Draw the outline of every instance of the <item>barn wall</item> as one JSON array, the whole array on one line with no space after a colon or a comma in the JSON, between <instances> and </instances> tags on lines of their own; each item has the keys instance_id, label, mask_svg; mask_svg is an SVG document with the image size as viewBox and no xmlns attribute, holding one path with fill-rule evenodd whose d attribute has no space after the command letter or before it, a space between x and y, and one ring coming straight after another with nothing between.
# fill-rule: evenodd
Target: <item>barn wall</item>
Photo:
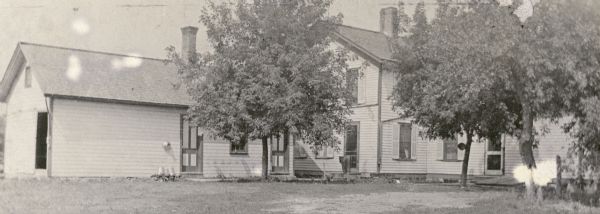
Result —
<instances>
[{"instance_id":1,"label":"barn wall","mask_svg":"<svg viewBox=\"0 0 600 214\"><path fill-rule=\"evenodd\" d=\"M158 172L158 167L172 168L178 173L180 168L180 114L185 112L181 109L112 103L59 99L55 99L53 107L53 117L52 176L111 177L147 177ZM163 148L164 142L170 142L172 148L168 149Z\"/></svg>"},{"instance_id":2,"label":"barn wall","mask_svg":"<svg viewBox=\"0 0 600 214\"><path fill-rule=\"evenodd\" d=\"M33 176L35 172L36 130L37 128L37 112L47 112L45 99L32 69L32 83L30 88L25 88L24 77L25 63L19 67L19 72L13 83L11 90L6 103L6 117L5 152L4 156L5 164L5 173L7 177Z\"/></svg>"}]
</instances>

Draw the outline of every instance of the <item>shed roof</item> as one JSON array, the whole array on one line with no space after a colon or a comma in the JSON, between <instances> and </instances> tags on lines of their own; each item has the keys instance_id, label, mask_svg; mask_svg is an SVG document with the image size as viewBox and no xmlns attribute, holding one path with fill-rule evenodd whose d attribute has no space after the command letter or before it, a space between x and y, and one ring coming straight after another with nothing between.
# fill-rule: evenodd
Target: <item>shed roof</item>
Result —
<instances>
[{"instance_id":1,"label":"shed roof","mask_svg":"<svg viewBox=\"0 0 600 214\"><path fill-rule=\"evenodd\" d=\"M183 87L175 87L179 83L176 66L167 64L165 60L118 54L85 50L45 45L22 42L18 44L13 59L21 55L28 65L45 95L62 96L81 98L92 98L155 104L179 105L184 106L191 104L192 100L187 94ZM0 85L1 89L10 88L20 66L9 66ZM0 93L0 101L5 101L9 92Z\"/></svg>"}]
</instances>

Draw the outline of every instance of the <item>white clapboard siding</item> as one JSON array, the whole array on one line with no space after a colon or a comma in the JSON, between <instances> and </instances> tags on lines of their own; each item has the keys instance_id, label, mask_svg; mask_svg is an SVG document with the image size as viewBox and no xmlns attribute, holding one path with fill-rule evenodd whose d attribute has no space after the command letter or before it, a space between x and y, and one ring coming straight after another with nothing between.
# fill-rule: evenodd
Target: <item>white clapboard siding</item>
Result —
<instances>
[{"instance_id":1,"label":"white clapboard siding","mask_svg":"<svg viewBox=\"0 0 600 214\"><path fill-rule=\"evenodd\" d=\"M23 74L24 66L22 66L13 86L7 100L6 128L4 154L4 169L6 177L33 176L35 165L35 153L37 121L37 112L47 112L44 97L36 78L32 73L32 83L30 88L25 88Z\"/></svg>"},{"instance_id":2,"label":"white clapboard siding","mask_svg":"<svg viewBox=\"0 0 600 214\"><path fill-rule=\"evenodd\" d=\"M230 154L230 142L220 138L204 137L203 173L204 177L238 177L261 176L262 170L262 142L259 140L253 141L248 143L248 154Z\"/></svg>"},{"instance_id":3,"label":"white clapboard siding","mask_svg":"<svg viewBox=\"0 0 600 214\"><path fill-rule=\"evenodd\" d=\"M342 166L339 161L339 156L343 156L344 147L344 143L338 145L339 149L338 151L334 151L331 158L316 158L315 152L310 148L310 145L297 141L298 145L302 147L306 151L307 157L305 158L295 158L293 166L296 171L309 172L334 172L338 173L343 171ZM343 141L343 137L341 140Z\"/></svg>"},{"instance_id":4,"label":"white clapboard siding","mask_svg":"<svg viewBox=\"0 0 600 214\"><path fill-rule=\"evenodd\" d=\"M394 151L398 150L397 146L395 147L393 141L397 145L398 140L394 139L394 133L397 133L399 126L397 125L400 120L393 120L383 124L382 143L382 160L381 173L413 174L422 174L426 173L427 155L427 141L422 139L418 135L418 128L413 125L411 137L414 154L412 154L413 160L395 160L399 156ZM400 122L409 122L404 120Z\"/></svg>"},{"instance_id":5,"label":"white clapboard siding","mask_svg":"<svg viewBox=\"0 0 600 214\"><path fill-rule=\"evenodd\" d=\"M85 101L59 99L54 99L52 161L52 176L103 177L147 177L158 172L158 167L172 168L178 173L180 169L180 115L185 110L173 108ZM166 151L163 147L164 142L170 142L171 149Z\"/></svg>"},{"instance_id":6,"label":"white clapboard siding","mask_svg":"<svg viewBox=\"0 0 600 214\"><path fill-rule=\"evenodd\" d=\"M427 174L461 174L462 166L462 161L443 161L443 140L437 140L427 143L428 154L427 161ZM483 175L484 171L484 163L485 145L484 141L478 142L477 140L471 144L471 148L469 160L468 171L468 175ZM458 143L466 143L466 137L458 137ZM463 157L459 157L459 159L463 159Z\"/></svg>"},{"instance_id":7,"label":"white clapboard siding","mask_svg":"<svg viewBox=\"0 0 600 214\"><path fill-rule=\"evenodd\" d=\"M544 126L549 132L535 137L539 140L539 145L537 153L534 157L536 158L536 163L540 163L544 161L556 161L556 156L560 155L562 160L567 160L567 152L570 145L573 140L571 137L562 130L561 125L568 121L565 119L561 119L557 124L544 120L536 121L535 126L537 130L541 130ZM517 138L508 136L505 142L505 166L506 174L512 174L514 169L518 166L522 165L522 159L519 152L519 144Z\"/></svg>"},{"instance_id":8,"label":"white clapboard siding","mask_svg":"<svg viewBox=\"0 0 600 214\"><path fill-rule=\"evenodd\" d=\"M358 163L359 172L377 173L377 131L378 127L377 122L377 106L371 106L367 107L355 108L353 114L351 118L353 122L359 122L359 129L358 156L359 154Z\"/></svg>"},{"instance_id":9,"label":"white clapboard siding","mask_svg":"<svg viewBox=\"0 0 600 214\"><path fill-rule=\"evenodd\" d=\"M400 117L398 112L393 110L392 100L391 97L393 93L393 88L394 88L397 81L396 79L396 75L393 73L389 71L384 71L383 73L382 84L382 121L385 121Z\"/></svg>"}]
</instances>

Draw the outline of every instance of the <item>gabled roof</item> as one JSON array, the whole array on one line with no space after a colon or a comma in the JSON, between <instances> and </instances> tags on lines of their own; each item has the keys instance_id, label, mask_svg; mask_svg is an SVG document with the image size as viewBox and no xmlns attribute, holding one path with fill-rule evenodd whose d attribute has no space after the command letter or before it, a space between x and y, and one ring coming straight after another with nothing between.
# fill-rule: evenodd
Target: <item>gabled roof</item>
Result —
<instances>
[{"instance_id":1,"label":"gabled roof","mask_svg":"<svg viewBox=\"0 0 600 214\"><path fill-rule=\"evenodd\" d=\"M18 44L10 64L0 84L0 101L5 102L9 93L6 89L10 89L16 76L19 71L18 58L22 57L30 68L39 85L46 96L57 96L81 98L103 99L117 101L126 101L139 103L185 106L192 103L191 97L188 96L183 86L175 87L179 82L176 67L171 64L166 64L164 60L134 56L60 47L22 42ZM74 76L73 72L79 74Z\"/></svg>"},{"instance_id":2,"label":"gabled roof","mask_svg":"<svg viewBox=\"0 0 600 214\"><path fill-rule=\"evenodd\" d=\"M384 61L394 61L393 56L393 52L394 44L391 38L380 32L348 26L342 25L338 25L335 35L341 42L351 46L357 50L362 52L377 62L380 63ZM398 39L399 44L403 44L401 39Z\"/></svg>"}]
</instances>

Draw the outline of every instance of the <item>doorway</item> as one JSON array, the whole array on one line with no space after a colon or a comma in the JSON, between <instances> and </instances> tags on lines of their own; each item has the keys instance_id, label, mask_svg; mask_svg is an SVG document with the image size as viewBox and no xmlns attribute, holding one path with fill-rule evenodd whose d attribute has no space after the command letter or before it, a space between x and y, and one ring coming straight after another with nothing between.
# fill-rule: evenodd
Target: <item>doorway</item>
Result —
<instances>
[{"instance_id":1,"label":"doorway","mask_svg":"<svg viewBox=\"0 0 600 214\"><path fill-rule=\"evenodd\" d=\"M345 143L344 158L345 164L344 164L346 168L345 172L352 173L350 174L358 173L358 155L359 133L359 124L351 124L346 127L345 134Z\"/></svg>"},{"instance_id":2,"label":"doorway","mask_svg":"<svg viewBox=\"0 0 600 214\"><path fill-rule=\"evenodd\" d=\"M503 175L503 167L504 163L503 158L503 143L500 137L495 139L488 140L486 144L486 166L485 175Z\"/></svg>"},{"instance_id":3,"label":"doorway","mask_svg":"<svg viewBox=\"0 0 600 214\"><path fill-rule=\"evenodd\" d=\"M181 159L181 173L198 174L202 174L202 153L204 137L203 133L199 131L198 127L194 126L190 126L188 121L182 118L182 122Z\"/></svg>"},{"instance_id":4,"label":"doorway","mask_svg":"<svg viewBox=\"0 0 600 214\"><path fill-rule=\"evenodd\" d=\"M287 135L276 135L270 137L271 145L271 154L272 174L289 174L289 157L288 146L289 140L283 140L285 139L289 139Z\"/></svg>"},{"instance_id":5,"label":"doorway","mask_svg":"<svg viewBox=\"0 0 600 214\"><path fill-rule=\"evenodd\" d=\"M48 112L37 112L37 119L36 142L35 165L35 169L47 169L47 142L46 142L48 134Z\"/></svg>"}]
</instances>

